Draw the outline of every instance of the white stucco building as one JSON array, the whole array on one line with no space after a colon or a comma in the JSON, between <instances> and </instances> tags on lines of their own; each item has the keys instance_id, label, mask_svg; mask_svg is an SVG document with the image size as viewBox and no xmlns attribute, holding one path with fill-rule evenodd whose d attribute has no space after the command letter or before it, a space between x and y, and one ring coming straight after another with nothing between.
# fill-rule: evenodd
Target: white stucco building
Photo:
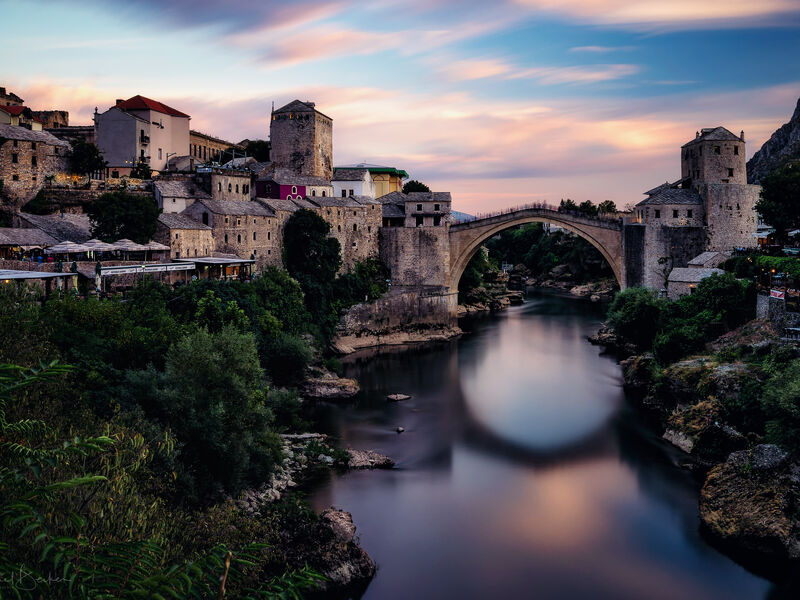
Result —
<instances>
[{"instance_id":1,"label":"white stucco building","mask_svg":"<svg viewBox=\"0 0 800 600\"><path fill-rule=\"evenodd\" d=\"M368 169L366 168L337 168L334 173L331 183L333 185L334 197L342 197L365 196L375 199L375 183Z\"/></svg>"},{"instance_id":2,"label":"white stucco building","mask_svg":"<svg viewBox=\"0 0 800 600\"><path fill-rule=\"evenodd\" d=\"M138 95L126 100L117 100L116 105L102 113L95 112L94 118L98 146L108 164L107 176L121 176L129 174L131 169L138 163L148 164L153 171L165 170L168 158L185 155L189 144L189 126L190 116L155 100Z\"/></svg>"}]
</instances>

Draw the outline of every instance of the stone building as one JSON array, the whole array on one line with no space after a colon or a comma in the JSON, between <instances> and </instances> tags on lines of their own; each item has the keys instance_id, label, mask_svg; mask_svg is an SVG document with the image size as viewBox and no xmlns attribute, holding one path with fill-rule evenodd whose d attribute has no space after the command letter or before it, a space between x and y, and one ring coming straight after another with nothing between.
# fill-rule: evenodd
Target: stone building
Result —
<instances>
[{"instance_id":1,"label":"stone building","mask_svg":"<svg viewBox=\"0 0 800 600\"><path fill-rule=\"evenodd\" d=\"M95 125L70 125L51 128L44 127L44 130L58 138L71 143L76 140L80 139L89 143L96 144Z\"/></svg>"},{"instance_id":2,"label":"stone building","mask_svg":"<svg viewBox=\"0 0 800 600\"><path fill-rule=\"evenodd\" d=\"M186 215L170 213L162 213L158 219L154 240L163 244L170 246L170 257L175 259L184 258L207 257L211 256L214 250L214 240L212 234L212 228L197 221Z\"/></svg>"},{"instance_id":3,"label":"stone building","mask_svg":"<svg viewBox=\"0 0 800 600\"><path fill-rule=\"evenodd\" d=\"M451 209L452 198L450 192L412 192L408 194L400 192L393 192L378 199L383 206L383 227L436 227L443 226L448 222Z\"/></svg>"},{"instance_id":4,"label":"stone building","mask_svg":"<svg viewBox=\"0 0 800 600\"><path fill-rule=\"evenodd\" d=\"M725 253L737 248L756 246L757 214L754 208L760 193L760 187L746 184L746 168L744 134L737 136L723 127L699 130L694 139L681 148L681 179L672 183L668 182L646 192L647 198L636 205L632 220L626 227L626 237L632 245L625 248L628 259L628 273L640 273L641 277L629 280L628 285L641 285L657 289L665 288L670 280L670 272L677 269L686 269L693 258L707 251ZM643 230L634 236L630 227L642 226ZM676 282L674 288L680 287L682 283ZM682 271L677 271L676 277L681 276Z\"/></svg>"},{"instance_id":5,"label":"stone building","mask_svg":"<svg viewBox=\"0 0 800 600\"><path fill-rule=\"evenodd\" d=\"M165 171L169 157L185 155L189 144L189 124L190 116L160 102L138 95L126 100L118 99L115 106L102 113L95 112L94 118L96 130L97 144L108 164L106 176L122 176L128 174L134 166L141 163L149 165L155 171Z\"/></svg>"},{"instance_id":6,"label":"stone building","mask_svg":"<svg viewBox=\"0 0 800 600\"><path fill-rule=\"evenodd\" d=\"M331 225L330 235L338 240L341 246L342 264L342 272L348 271L359 261L372 257L377 257L379 253L379 233L381 225L382 215L381 204L373 199L365 196L359 197L348 197L307 198L317 208L311 208Z\"/></svg>"},{"instance_id":7,"label":"stone building","mask_svg":"<svg viewBox=\"0 0 800 600\"><path fill-rule=\"evenodd\" d=\"M43 128L59 128L69 126L69 115L68 111L58 110L46 110L42 111L32 111L33 117L43 124Z\"/></svg>"},{"instance_id":8,"label":"stone building","mask_svg":"<svg viewBox=\"0 0 800 600\"><path fill-rule=\"evenodd\" d=\"M375 184L369 171L367 168L336 168L331 182L333 189L333 195L338 197L355 196L363 196L375 199Z\"/></svg>"},{"instance_id":9,"label":"stone building","mask_svg":"<svg viewBox=\"0 0 800 600\"><path fill-rule=\"evenodd\" d=\"M189 142L188 155L202 162L219 162L220 155L225 151L232 148L241 151L244 149L236 144L194 130L190 130L189 135Z\"/></svg>"},{"instance_id":10,"label":"stone building","mask_svg":"<svg viewBox=\"0 0 800 600\"><path fill-rule=\"evenodd\" d=\"M67 170L69 144L56 138L49 133L0 123L0 193L11 200L17 207L32 199L43 186L47 178Z\"/></svg>"},{"instance_id":11,"label":"stone building","mask_svg":"<svg viewBox=\"0 0 800 600\"><path fill-rule=\"evenodd\" d=\"M281 265L281 249L279 241L277 215L270 209L261 203L253 201L238 201L198 200L186 208L181 214L211 228L214 244L214 251L233 254L245 259L254 258L258 268L268 265Z\"/></svg>"},{"instance_id":12,"label":"stone building","mask_svg":"<svg viewBox=\"0 0 800 600\"><path fill-rule=\"evenodd\" d=\"M6 87L0 87L0 106L15 106L24 105L24 100L17 95L12 92L7 92Z\"/></svg>"},{"instance_id":13,"label":"stone building","mask_svg":"<svg viewBox=\"0 0 800 600\"><path fill-rule=\"evenodd\" d=\"M211 196L214 200L223 201L250 201L252 196L251 188L252 174L248 169L212 168L207 168L196 174L195 178Z\"/></svg>"},{"instance_id":14,"label":"stone building","mask_svg":"<svg viewBox=\"0 0 800 600\"><path fill-rule=\"evenodd\" d=\"M272 111L270 125L271 160L274 166L289 169L296 174L318 177L330 181L333 174L333 142L332 119L317 110L313 102L295 100L280 108Z\"/></svg>"},{"instance_id":15,"label":"stone building","mask_svg":"<svg viewBox=\"0 0 800 600\"><path fill-rule=\"evenodd\" d=\"M298 174L286 168L277 167L264 169L255 181L255 196L261 198L300 200L304 198L329 197L333 195L333 187L330 182L321 177Z\"/></svg>"}]
</instances>

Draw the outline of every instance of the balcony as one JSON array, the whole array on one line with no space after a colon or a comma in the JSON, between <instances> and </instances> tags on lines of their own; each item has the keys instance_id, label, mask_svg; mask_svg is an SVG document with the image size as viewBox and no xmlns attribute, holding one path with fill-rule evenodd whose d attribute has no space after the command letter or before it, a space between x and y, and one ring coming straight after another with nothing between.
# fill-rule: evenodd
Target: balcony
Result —
<instances>
[{"instance_id":1,"label":"balcony","mask_svg":"<svg viewBox=\"0 0 800 600\"><path fill-rule=\"evenodd\" d=\"M145 164L149 164L150 162L150 157L148 156L140 156L138 160L141 163Z\"/></svg>"},{"instance_id":2,"label":"balcony","mask_svg":"<svg viewBox=\"0 0 800 600\"><path fill-rule=\"evenodd\" d=\"M139 140L140 144L149 144L150 140L150 137L142 134L141 136L140 134Z\"/></svg>"}]
</instances>

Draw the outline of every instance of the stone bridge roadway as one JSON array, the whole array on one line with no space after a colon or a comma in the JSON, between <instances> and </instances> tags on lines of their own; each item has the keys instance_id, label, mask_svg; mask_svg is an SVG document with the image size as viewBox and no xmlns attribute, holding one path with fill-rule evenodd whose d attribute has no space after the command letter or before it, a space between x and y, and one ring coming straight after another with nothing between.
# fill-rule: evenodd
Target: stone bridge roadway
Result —
<instances>
[{"instance_id":1,"label":"stone bridge roadway","mask_svg":"<svg viewBox=\"0 0 800 600\"><path fill-rule=\"evenodd\" d=\"M460 278L473 254L488 239L506 229L532 222L544 222L559 226L580 236L597 248L610 264L621 289L625 289L625 262L623 242L623 226L621 220L595 218L558 211L547 207L528 207L454 224L449 227L450 255L450 269L449 280L451 289L456 290Z\"/></svg>"}]
</instances>

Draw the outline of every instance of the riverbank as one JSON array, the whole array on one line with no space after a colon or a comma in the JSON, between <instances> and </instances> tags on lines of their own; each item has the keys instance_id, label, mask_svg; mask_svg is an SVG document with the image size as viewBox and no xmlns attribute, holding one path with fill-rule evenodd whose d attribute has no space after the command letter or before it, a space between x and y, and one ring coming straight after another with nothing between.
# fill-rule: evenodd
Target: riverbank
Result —
<instances>
[{"instance_id":1,"label":"riverbank","mask_svg":"<svg viewBox=\"0 0 800 600\"><path fill-rule=\"evenodd\" d=\"M682 452L685 458L678 465L691 471L703 482L697 499L702 528L720 549L749 567L779 580L798 566L800 558L800 466L786 450L773 443L775 431L763 415L762 398L773 377L800 355L797 345L780 339L778 332L770 322L755 320L707 344L705 351L667 366L658 365L652 354L632 354L632 348L619 340L607 326L589 339L620 355L626 391L636 406L649 415L660 436Z\"/></svg>"}]
</instances>

